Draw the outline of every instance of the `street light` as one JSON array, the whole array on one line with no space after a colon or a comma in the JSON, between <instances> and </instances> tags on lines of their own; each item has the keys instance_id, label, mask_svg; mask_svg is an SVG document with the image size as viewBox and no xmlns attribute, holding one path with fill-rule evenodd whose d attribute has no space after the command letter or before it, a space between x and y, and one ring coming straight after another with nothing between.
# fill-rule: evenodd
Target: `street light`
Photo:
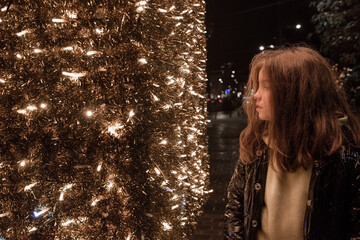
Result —
<instances>
[{"instance_id":1,"label":"street light","mask_svg":"<svg viewBox=\"0 0 360 240\"><path fill-rule=\"evenodd\" d=\"M260 46L259 48L262 52L264 50L264 46Z\"/></svg>"},{"instance_id":2,"label":"street light","mask_svg":"<svg viewBox=\"0 0 360 240\"><path fill-rule=\"evenodd\" d=\"M302 26L299 24L297 24L296 27L296 29L300 29Z\"/></svg>"}]
</instances>

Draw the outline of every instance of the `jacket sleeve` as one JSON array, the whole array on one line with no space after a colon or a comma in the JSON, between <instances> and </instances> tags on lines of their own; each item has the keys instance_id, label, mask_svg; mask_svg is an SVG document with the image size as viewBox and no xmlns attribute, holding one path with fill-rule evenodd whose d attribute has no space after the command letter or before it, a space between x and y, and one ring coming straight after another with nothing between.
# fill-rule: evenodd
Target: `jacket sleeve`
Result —
<instances>
[{"instance_id":1,"label":"jacket sleeve","mask_svg":"<svg viewBox=\"0 0 360 240\"><path fill-rule=\"evenodd\" d=\"M239 160L237 164L234 172L228 186L228 191L227 195L228 201L225 210L225 220L224 239L232 239L241 240L245 239L244 228L244 205L243 207L244 199L245 173L245 168L243 164Z\"/></svg>"},{"instance_id":2,"label":"jacket sleeve","mask_svg":"<svg viewBox=\"0 0 360 240\"><path fill-rule=\"evenodd\" d=\"M360 152L358 147L356 151L351 151L348 157L356 164L352 165L354 166L351 176L351 206L350 211L351 216L350 227L349 235L351 240L359 240L360 238Z\"/></svg>"}]
</instances>

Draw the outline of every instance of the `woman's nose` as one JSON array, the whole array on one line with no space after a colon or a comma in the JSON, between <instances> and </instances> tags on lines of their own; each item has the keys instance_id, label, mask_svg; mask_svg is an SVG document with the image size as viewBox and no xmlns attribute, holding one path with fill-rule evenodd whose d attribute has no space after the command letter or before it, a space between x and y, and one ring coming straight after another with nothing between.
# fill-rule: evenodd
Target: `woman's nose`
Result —
<instances>
[{"instance_id":1,"label":"woman's nose","mask_svg":"<svg viewBox=\"0 0 360 240\"><path fill-rule=\"evenodd\" d=\"M260 98L259 93L257 90L253 96L254 99L257 100Z\"/></svg>"}]
</instances>

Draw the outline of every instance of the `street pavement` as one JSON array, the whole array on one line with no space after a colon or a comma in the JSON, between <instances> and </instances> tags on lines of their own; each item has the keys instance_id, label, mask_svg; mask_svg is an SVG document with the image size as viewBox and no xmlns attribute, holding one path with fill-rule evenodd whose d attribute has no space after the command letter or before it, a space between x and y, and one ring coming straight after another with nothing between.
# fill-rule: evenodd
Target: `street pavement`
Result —
<instances>
[{"instance_id":1,"label":"street pavement","mask_svg":"<svg viewBox=\"0 0 360 240\"><path fill-rule=\"evenodd\" d=\"M226 203L226 190L236 164L239 155L238 151L239 147L239 135L240 133L246 125L246 119L235 111L235 112L225 114L222 112L213 112L209 113L209 121L207 128L207 133L209 137L210 173L210 187L213 191L210 196L207 202L203 207L204 213L200 218L197 226L193 234L189 240L219 240L223 239L224 212Z\"/></svg>"}]
</instances>

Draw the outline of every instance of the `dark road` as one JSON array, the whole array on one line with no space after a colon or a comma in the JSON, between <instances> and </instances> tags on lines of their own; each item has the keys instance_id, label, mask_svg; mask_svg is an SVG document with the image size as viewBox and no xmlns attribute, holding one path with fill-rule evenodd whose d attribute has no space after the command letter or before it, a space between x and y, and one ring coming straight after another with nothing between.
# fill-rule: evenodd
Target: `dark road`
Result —
<instances>
[{"instance_id":1,"label":"dark road","mask_svg":"<svg viewBox=\"0 0 360 240\"><path fill-rule=\"evenodd\" d=\"M213 191L210 196L208 201L204 206L204 214L200 218L196 229L190 240L218 240L223 239L223 226L224 222L223 217L226 202L226 189L229 182L239 155L238 151L239 145L238 141L239 135L242 130L246 125L246 119L238 116L234 112L231 118L221 112L217 112L215 120L215 113L210 113L208 118L212 121L208 125L207 131L209 138L210 172L210 187Z\"/></svg>"}]
</instances>

